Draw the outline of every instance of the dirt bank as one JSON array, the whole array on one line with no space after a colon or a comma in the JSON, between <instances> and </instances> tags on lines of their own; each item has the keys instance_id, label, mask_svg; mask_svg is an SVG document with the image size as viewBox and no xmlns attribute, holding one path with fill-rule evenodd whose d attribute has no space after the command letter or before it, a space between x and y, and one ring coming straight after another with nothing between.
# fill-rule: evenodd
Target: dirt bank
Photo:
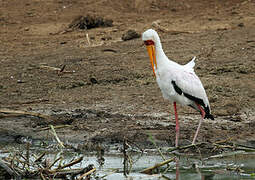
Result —
<instances>
[{"instance_id":1,"label":"dirt bank","mask_svg":"<svg viewBox=\"0 0 255 180\"><path fill-rule=\"evenodd\" d=\"M182 64L186 63L194 56L198 57L195 70L205 86L211 104L212 112L215 116L215 121L205 120L197 141L213 141L232 137L236 140L254 145L255 137L254 133L255 77L255 2L250 0L204 1L200 0L162 1L147 1L132 0L125 2L120 2L115 0L85 1L79 0L71 1L67 0L59 1L10 1L0 0L0 68L0 107L52 115L53 120L49 122L39 118L28 116L1 117L1 135L29 136L36 138L47 136L45 132L37 130L50 124L66 124L71 126L58 130L60 138L77 142L105 142L109 143L120 142L124 137L144 145L148 145L148 133L154 136L158 143L167 146L174 144L175 130L172 104L164 100L153 76L146 50L140 38L122 42L121 37L129 28L141 33L150 27L158 30L162 40L163 47L168 57ZM192 138L199 120L199 114L188 107L178 107L180 115L181 127L180 144L189 144ZM79 15L85 16L89 14L113 20L113 27L101 27L88 30L68 29L68 25ZM53 68L62 68L65 64L65 71L72 72L59 74Z\"/></svg>"}]
</instances>

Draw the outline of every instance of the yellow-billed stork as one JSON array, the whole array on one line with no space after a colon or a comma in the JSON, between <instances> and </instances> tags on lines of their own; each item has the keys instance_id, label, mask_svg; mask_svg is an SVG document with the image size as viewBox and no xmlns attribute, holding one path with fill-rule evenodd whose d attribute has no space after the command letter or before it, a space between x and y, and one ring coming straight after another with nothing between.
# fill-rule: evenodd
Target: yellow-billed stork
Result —
<instances>
[{"instance_id":1,"label":"yellow-billed stork","mask_svg":"<svg viewBox=\"0 0 255 180\"><path fill-rule=\"evenodd\" d=\"M204 118L214 119L213 115L212 115L208 99L204 88L200 80L194 71L195 62L196 56L190 62L185 65L181 65L169 59L168 58L163 51L159 36L155 30L149 29L142 34L142 38L147 48L153 71L155 77L159 87L160 88L164 98L169 100L173 102L174 106L176 125L176 139L175 143L176 147L178 146L179 136L179 124L176 103L183 105L187 105L197 110L201 113L202 117L199 122L199 124L192 142L193 145L196 140L201 124Z\"/></svg>"}]
</instances>

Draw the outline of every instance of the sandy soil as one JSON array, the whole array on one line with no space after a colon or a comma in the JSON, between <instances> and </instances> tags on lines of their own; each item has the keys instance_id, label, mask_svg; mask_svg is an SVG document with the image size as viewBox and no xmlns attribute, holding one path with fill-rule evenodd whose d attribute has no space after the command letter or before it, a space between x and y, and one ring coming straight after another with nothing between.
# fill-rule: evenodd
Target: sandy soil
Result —
<instances>
[{"instance_id":1,"label":"sandy soil","mask_svg":"<svg viewBox=\"0 0 255 180\"><path fill-rule=\"evenodd\" d=\"M232 137L236 141L247 143L255 146L255 136L254 132L255 122L255 50L255 2L251 0L227 0L223 1L209 0L172 0L167 1L159 0L129 0L124 2L115 0L71 0L28 0L24 1L16 0L0 0L0 107L15 110L21 110L51 115L53 120L49 122L37 117L27 116L15 116L7 117L1 116L0 135L5 138L28 136L34 138L46 137L47 133L38 130L50 124L71 126L57 130L58 135L63 139L84 144L88 142L104 143L109 144L122 141L125 137L148 148L151 144L148 140L148 133L153 136L158 144L169 146L174 145L175 135L175 124L172 104L164 100L154 78L146 50L141 39L135 39L128 41L122 41L121 37L129 28L141 33L150 28L157 30L162 40L163 47L168 57L181 64L187 63L193 56L197 56L196 67L196 72L205 86L215 120L204 120L199 136L198 141L214 141ZM188 107L178 106L180 117L181 127L180 144L189 144L192 139L200 117L198 113ZM113 20L113 27L84 30L74 29L67 31L69 25L76 16L94 15ZM59 74L55 71L46 67L62 68L65 64L65 71L75 71L71 73L65 73ZM89 43L85 34L89 37Z\"/></svg>"}]
</instances>

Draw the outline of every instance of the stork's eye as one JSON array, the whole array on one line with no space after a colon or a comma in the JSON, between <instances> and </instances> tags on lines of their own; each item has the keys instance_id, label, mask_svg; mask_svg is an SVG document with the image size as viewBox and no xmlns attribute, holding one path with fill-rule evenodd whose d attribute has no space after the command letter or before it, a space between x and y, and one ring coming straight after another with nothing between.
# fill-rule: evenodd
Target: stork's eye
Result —
<instances>
[{"instance_id":1,"label":"stork's eye","mask_svg":"<svg viewBox=\"0 0 255 180\"><path fill-rule=\"evenodd\" d=\"M144 41L144 43L146 46L150 45L154 45L154 41L150 40L146 40L148 41Z\"/></svg>"}]
</instances>

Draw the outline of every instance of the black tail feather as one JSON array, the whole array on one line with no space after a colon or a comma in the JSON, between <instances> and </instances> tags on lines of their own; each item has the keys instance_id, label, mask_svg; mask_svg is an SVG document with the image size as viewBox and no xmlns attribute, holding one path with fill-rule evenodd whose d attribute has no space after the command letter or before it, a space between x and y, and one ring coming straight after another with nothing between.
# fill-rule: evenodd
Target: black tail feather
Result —
<instances>
[{"instance_id":1,"label":"black tail feather","mask_svg":"<svg viewBox=\"0 0 255 180\"><path fill-rule=\"evenodd\" d=\"M205 114L205 117L203 118L208 119L214 120L214 116L211 114Z\"/></svg>"},{"instance_id":2,"label":"black tail feather","mask_svg":"<svg viewBox=\"0 0 255 180\"><path fill-rule=\"evenodd\" d=\"M207 107L203 108L205 107L201 107L204 109L205 113L205 117L203 118L208 119L214 120L214 117L211 113L210 115L210 110L208 106ZM193 105L188 105L191 107L200 112L201 116L202 115L202 111L201 113L198 107Z\"/></svg>"},{"instance_id":3,"label":"black tail feather","mask_svg":"<svg viewBox=\"0 0 255 180\"><path fill-rule=\"evenodd\" d=\"M208 119L214 120L214 117L211 113L210 115L210 111L209 106L205 106L203 107L205 112L205 117L203 118Z\"/></svg>"}]
</instances>

